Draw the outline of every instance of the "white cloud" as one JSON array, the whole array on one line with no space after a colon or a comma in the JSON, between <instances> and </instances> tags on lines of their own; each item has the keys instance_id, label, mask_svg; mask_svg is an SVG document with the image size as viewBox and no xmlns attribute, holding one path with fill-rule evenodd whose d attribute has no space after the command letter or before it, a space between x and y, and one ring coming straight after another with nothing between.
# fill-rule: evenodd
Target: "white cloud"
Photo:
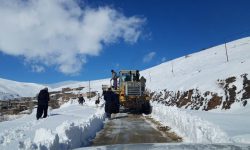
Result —
<instances>
[{"instance_id":1,"label":"white cloud","mask_svg":"<svg viewBox=\"0 0 250 150\"><path fill-rule=\"evenodd\" d=\"M15 56L22 56L32 64L40 63L40 64L48 66L56 66L59 71L66 74L74 74L80 71L86 61L86 56L98 56L105 45L114 43L120 40L130 43L136 43L141 33L141 28L145 21L145 19L134 16L130 17L126 17L121 13L109 7L105 7L91 8L87 6L81 9L76 2L72 0L28 0L24 1L16 0L0 0L0 16L1 20L0 27L0 49L3 53Z\"/></svg>"},{"instance_id":2,"label":"white cloud","mask_svg":"<svg viewBox=\"0 0 250 150\"><path fill-rule=\"evenodd\" d=\"M156 52L152 52L148 53L148 54L144 56L143 61L145 63L149 62L153 59L156 54Z\"/></svg>"},{"instance_id":3,"label":"white cloud","mask_svg":"<svg viewBox=\"0 0 250 150\"><path fill-rule=\"evenodd\" d=\"M35 72L40 73L45 71L45 68L42 66L36 65L32 65L31 67L33 72Z\"/></svg>"}]
</instances>

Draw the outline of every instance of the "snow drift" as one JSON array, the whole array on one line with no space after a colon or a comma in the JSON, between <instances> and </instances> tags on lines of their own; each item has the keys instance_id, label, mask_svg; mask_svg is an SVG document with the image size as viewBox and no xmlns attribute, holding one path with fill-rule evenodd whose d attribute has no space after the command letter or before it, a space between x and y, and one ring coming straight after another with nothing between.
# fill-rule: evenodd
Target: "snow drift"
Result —
<instances>
[{"instance_id":1,"label":"snow drift","mask_svg":"<svg viewBox=\"0 0 250 150\"><path fill-rule=\"evenodd\" d=\"M8 121L0 123L0 149L71 149L89 145L91 140L95 135L103 126L105 115L103 107L103 99L98 106L92 104L94 100L91 101L87 101L83 106L74 101L70 101L62 106L61 108L53 110L49 113L49 117L45 119L35 120L35 112L30 115L25 116L16 120Z\"/></svg>"}]
</instances>

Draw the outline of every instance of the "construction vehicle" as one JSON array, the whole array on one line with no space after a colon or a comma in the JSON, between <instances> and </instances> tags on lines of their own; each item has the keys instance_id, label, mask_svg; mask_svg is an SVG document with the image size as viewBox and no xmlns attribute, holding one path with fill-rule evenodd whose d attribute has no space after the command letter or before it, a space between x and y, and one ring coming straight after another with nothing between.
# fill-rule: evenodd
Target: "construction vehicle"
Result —
<instances>
[{"instance_id":1,"label":"construction vehicle","mask_svg":"<svg viewBox=\"0 0 250 150\"><path fill-rule=\"evenodd\" d=\"M135 70L121 70L119 73L118 87L116 90L113 88L112 87L112 91L119 95L119 97L120 105L124 107L126 109L137 110L135 111L143 113L147 114L151 113L150 99L145 90L145 82L143 83L140 79L139 81L138 76L136 80L136 75L137 71ZM102 85L103 92L105 92L108 88L110 86L106 85Z\"/></svg>"}]
</instances>

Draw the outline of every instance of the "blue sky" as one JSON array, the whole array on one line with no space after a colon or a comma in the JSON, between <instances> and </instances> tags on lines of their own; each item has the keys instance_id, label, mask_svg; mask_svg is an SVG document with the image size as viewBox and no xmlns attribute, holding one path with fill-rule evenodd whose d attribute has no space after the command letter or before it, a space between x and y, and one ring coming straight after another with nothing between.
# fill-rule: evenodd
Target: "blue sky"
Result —
<instances>
[{"instance_id":1,"label":"blue sky","mask_svg":"<svg viewBox=\"0 0 250 150\"><path fill-rule=\"evenodd\" d=\"M105 38L96 44L97 48L90 47L89 51L84 46L84 55L80 52L75 52L76 56L66 56L71 54L68 49L61 55L67 57L53 62L54 56L49 58L50 51L46 57L39 53L30 56L30 52L22 51L22 47L32 50L32 48L36 49L37 44L32 44L38 41L40 37L32 32L36 30L29 29L27 34L33 34L24 37L31 37L31 47L29 44L17 46L12 46L21 40L10 35L7 41L11 45L3 44L6 40L4 36L0 36L0 78L26 82L47 83L54 83L69 80L89 80L100 79L110 77L110 70L113 69L117 70L122 69L136 69L143 70L169 60L183 56L213 46L229 41L248 36L250 35L250 1L246 0L211 0L207 1L193 0L146 0L142 1L128 0L121 1L115 0L81 1L82 9L89 9L93 12L98 12L98 8L102 7L104 11L101 11L100 14L114 10L119 14L117 18L127 22L131 26L121 27L129 32L132 28L136 32L141 33L137 38L135 33L129 38L136 38L129 42L125 33L120 35L112 39L113 34L109 35L109 41L105 43ZM60 37L54 37L49 39L54 47L59 48L55 56L59 56L61 44L67 48L67 40L56 40ZM122 29L113 30L111 25L109 28L110 32L116 32ZM5 27L0 25L0 32L6 31ZM70 58L76 59L76 62L67 63ZM77 70L70 70L72 66L76 66ZM0 15L7 12L12 11L0 11ZM136 21L129 20L130 17L134 17ZM12 7L8 8L8 4L6 4L7 9L13 9ZM78 62L83 65L77 67ZM22 6L21 11L27 8ZM42 2L39 7L45 5ZM4 17L4 21L10 19ZM44 21L50 25L51 22ZM68 34L66 31L61 34ZM33 41L33 37L38 40ZM85 37L80 39L85 41ZM41 51L38 47L36 51ZM24 22L30 21L30 18ZM23 33L19 31L15 33ZM92 50L96 52L88 52ZM5 36L9 34L6 32ZM65 21L70 22L70 20Z\"/></svg>"}]
</instances>

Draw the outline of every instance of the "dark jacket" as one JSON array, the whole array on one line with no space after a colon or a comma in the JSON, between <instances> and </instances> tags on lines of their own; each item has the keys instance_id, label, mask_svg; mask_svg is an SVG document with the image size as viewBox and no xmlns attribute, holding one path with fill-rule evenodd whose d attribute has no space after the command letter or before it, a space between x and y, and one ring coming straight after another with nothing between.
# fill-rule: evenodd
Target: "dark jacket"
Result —
<instances>
[{"instance_id":1,"label":"dark jacket","mask_svg":"<svg viewBox=\"0 0 250 150\"><path fill-rule=\"evenodd\" d=\"M48 105L48 101L50 100L49 93L47 90L42 90L39 92L38 99L38 105Z\"/></svg>"},{"instance_id":2,"label":"dark jacket","mask_svg":"<svg viewBox=\"0 0 250 150\"><path fill-rule=\"evenodd\" d=\"M81 97L78 97L78 101L81 105L82 104L85 102L85 98L84 100L83 96L79 96Z\"/></svg>"},{"instance_id":3,"label":"dark jacket","mask_svg":"<svg viewBox=\"0 0 250 150\"><path fill-rule=\"evenodd\" d=\"M114 72L112 72L112 76L111 79L116 80L117 78L117 74L114 70Z\"/></svg>"},{"instance_id":4,"label":"dark jacket","mask_svg":"<svg viewBox=\"0 0 250 150\"><path fill-rule=\"evenodd\" d=\"M111 91L107 91L107 93L106 91L104 95L105 105L105 112L107 113L111 113L109 114L114 113L118 113L119 111L119 100L117 94L115 94L115 93Z\"/></svg>"}]
</instances>

